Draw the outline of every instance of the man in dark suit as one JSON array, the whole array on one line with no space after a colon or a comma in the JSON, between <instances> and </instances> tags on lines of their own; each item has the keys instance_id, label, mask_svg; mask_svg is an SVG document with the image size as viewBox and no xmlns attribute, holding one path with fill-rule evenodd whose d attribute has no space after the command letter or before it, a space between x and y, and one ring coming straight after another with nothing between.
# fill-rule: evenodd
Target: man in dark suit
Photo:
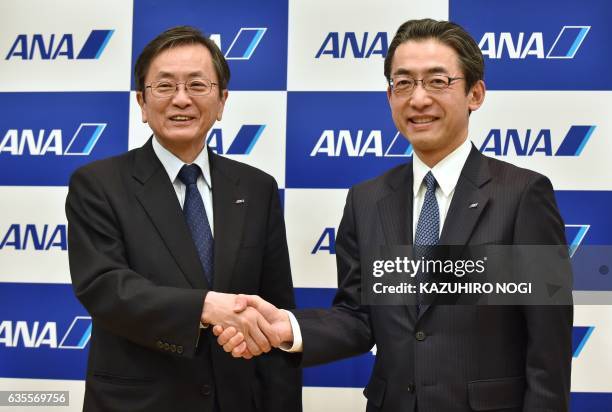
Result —
<instances>
[{"instance_id":1,"label":"man in dark suit","mask_svg":"<svg viewBox=\"0 0 612 412\"><path fill-rule=\"evenodd\" d=\"M415 305L365 305L362 299L367 260L381 246L406 245L565 245L564 226L558 211L550 181L540 174L483 156L467 139L469 115L480 107L485 96L483 57L475 41L457 24L427 19L408 21L401 26L390 45L385 62L385 74L389 83L387 94L394 121L399 131L408 138L414 150L413 161L350 189L336 241L338 288L331 310L281 311L258 297L240 298L242 307L254 306L269 320L289 351L301 353L301 366L311 366L367 352L373 344L377 345L376 363L365 392L368 411L402 412L491 411L568 411L570 385L572 308L568 305L532 306L459 306L423 304L418 298ZM219 342L236 357L249 351L234 328L215 327Z\"/></svg>"},{"instance_id":2,"label":"man in dark suit","mask_svg":"<svg viewBox=\"0 0 612 412\"><path fill-rule=\"evenodd\" d=\"M71 178L66 208L69 225L70 266L75 294L92 316L92 328L84 404L84 411L235 411L301 411L301 373L286 362L287 354L275 349L252 362L233 358L216 345L207 324L232 325L247 337L252 354L271 351L262 329L268 324L255 310L233 313L234 293L259 294L277 306L295 307L284 223L275 179L257 169L213 154L204 141L213 123L221 118L228 93L229 67L217 46L193 27L177 27L160 34L145 47L135 66L137 97L144 120L155 133L144 146L120 156L92 163L76 171Z\"/></svg>"}]
</instances>

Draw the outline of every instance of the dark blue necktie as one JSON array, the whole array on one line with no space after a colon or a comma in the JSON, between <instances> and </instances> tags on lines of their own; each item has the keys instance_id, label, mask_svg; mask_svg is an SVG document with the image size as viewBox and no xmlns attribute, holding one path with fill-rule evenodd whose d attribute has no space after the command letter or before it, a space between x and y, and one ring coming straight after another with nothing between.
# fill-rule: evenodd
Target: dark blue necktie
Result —
<instances>
[{"instance_id":1,"label":"dark blue necktie","mask_svg":"<svg viewBox=\"0 0 612 412\"><path fill-rule=\"evenodd\" d=\"M195 164L183 166L178 175L179 179L186 185L186 191L183 212L193 240L196 248L209 285L212 289L213 281L213 270L214 242L212 234L203 201L197 187L197 180L201 172L200 168Z\"/></svg>"},{"instance_id":2,"label":"dark blue necktie","mask_svg":"<svg viewBox=\"0 0 612 412\"><path fill-rule=\"evenodd\" d=\"M430 170L423 179L427 189L417 225L414 244L415 248L415 259L419 259L422 257L429 259L433 257L433 246L437 245L439 240L439 226L440 222L439 213L439 209L435 193L437 183L433 175ZM424 271L419 271L416 276L418 284L428 282L428 273ZM422 296L417 293L417 313L420 313L422 304Z\"/></svg>"}]
</instances>

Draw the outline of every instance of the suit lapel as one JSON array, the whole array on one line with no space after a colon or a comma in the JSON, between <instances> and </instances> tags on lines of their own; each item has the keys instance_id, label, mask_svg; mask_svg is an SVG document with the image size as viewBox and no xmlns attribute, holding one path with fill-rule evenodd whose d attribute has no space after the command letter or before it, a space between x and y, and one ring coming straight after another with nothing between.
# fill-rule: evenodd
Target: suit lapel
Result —
<instances>
[{"instance_id":1,"label":"suit lapel","mask_svg":"<svg viewBox=\"0 0 612 412\"><path fill-rule=\"evenodd\" d=\"M472 149L463 168L454 193L444 224L439 243L441 245L466 245L490 199L481 189L491 178L486 159L473 145Z\"/></svg>"},{"instance_id":2,"label":"suit lapel","mask_svg":"<svg viewBox=\"0 0 612 412\"><path fill-rule=\"evenodd\" d=\"M390 192L379 200L377 204L378 208L379 216L385 240L385 245L389 246L400 245L413 245L413 219L412 215L413 209L413 174L412 163L408 163L396 173L390 176L387 181ZM416 317L416 309L414 304L409 304L406 298L405 305L409 318L409 324L414 324Z\"/></svg>"},{"instance_id":3,"label":"suit lapel","mask_svg":"<svg viewBox=\"0 0 612 412\"><path fill-rule=\"evenodd\" d=\"M395 174L390 176L387 182L390 192L379 200L377 204L378 208L379 216L385 240L386 245L405 245L412 244L412 210L413 206L412 181L413 177L412 170L412 164L408 163Z\"/></svg>"},{"instance_id":4,"label":"suit lapel","mask_svg":"<svg viewBox=\"0 0 612 412\"><path fill-rule=\"evenodd\" d=\"M484 156L473 146L460 175L444 224L438 245L467 245L472 234L483 212L488 205L489 197L482 191L482 187L492 178ZM427 303L422 305L419 320L438 297L434 295L429 297ZM453 250L453 254L460 254L460 250Z\"/></svg>"},{"instance_id":5,"label":"suit lapel","mask_svg":"<svg viewBox=\"0 0 612 412\"><path fill-rule=\"evenodd\" d=\"M142 186L136 193L136 197L143 207L187 280L193 288L201 289L208 287L198 255L172 184L165 170L153 150L150 139L143 147L135 152L133 176Z\"/></svg>"},{"instance_id":6,"label":"suit lapel","mask_svg":"<svg viewBox=\"0 0 612 412\"><path fill-rule=\"evenodd\" d=\"M239 179L232 175L229 161L209 151L209 158L211 162L211 173L213 193L215 245L214 250L214 289L223 292L229 291L231 284L235 263L237 257L244 228L244 224L249 200L240 184Z\"/></svg>"}]
</instances>

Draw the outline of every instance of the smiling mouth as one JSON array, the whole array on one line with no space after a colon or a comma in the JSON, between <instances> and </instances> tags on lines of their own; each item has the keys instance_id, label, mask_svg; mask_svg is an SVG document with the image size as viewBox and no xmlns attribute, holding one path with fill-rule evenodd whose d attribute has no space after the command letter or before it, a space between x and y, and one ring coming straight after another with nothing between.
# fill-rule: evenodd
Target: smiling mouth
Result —
<instances>
[{"instance_id":1,"label":"smiling mouth","mask_svg":"<svg viewBox=\"0 0 612 412\"><path fill-rule=\"evenodd\" d=\"M180 121L178 122L185 121L189 121L194 119L193 117L181 115L175 115L177 116L172 116L171 115L170 120L175 121Z\"/></svg>"},{"instance_id":2,"label":"smiling mouth","mask_svg":"<svg viewBox=\"0 0 612 412\"><path fill-rule=\"evenodd\" d=\"M409 121L414 124L426 124L431 123L439 118L431 116L426 116L428 117L418 117L410 118Z\"/></svg>"}]
</instances>

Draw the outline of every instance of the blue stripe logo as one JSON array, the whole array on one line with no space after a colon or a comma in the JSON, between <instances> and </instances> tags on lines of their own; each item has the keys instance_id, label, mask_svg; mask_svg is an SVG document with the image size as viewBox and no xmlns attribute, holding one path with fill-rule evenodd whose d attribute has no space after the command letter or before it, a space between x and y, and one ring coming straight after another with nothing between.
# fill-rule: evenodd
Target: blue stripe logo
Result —
<instances>
[{"instance_id":1,"label":"blue stripe logo","mask_svg":"<svg viewBox=\"0 0 612 412\"><path fill-rule=\"evenodd\" d=\"M236 155L236 154L243 155L249 155L265 128L265 125L243 125L240 129L236 137L225 154Z\"/></svg>"},{"instance_id":2,"label":"blue stripe logo","mask_svg":"<svg viewBox=\"0 0 612 412\"><path fill-rule=\"evenodd\" d=\"M557 150L556 156L579 156L590 138L596 127L594 126L573 125L566 135L562 143Z\"/></svg>"},{"instance_id":3,"label":"blue stripe logo","mask_svg":"<svg viewBox=\"0 0 612 412\"><path fill-rule=\"evenodd\" d=\"M267 30L267 28L241 28L237 35L233 40L225 54L226 60L249 60L258 46L263 36Z\"/></svg>"},{"instance_id":4,"label":"blue stripe logo","mask_svg":"<svg viewBox=\"0 0 612 412\"><path fill-rule=\"evenodd\" d=\"M485 138L479 150L484 153L489 152L497 156L506 156L513 151L518 156L531 156L535 154L542 154L546 156L553 156L552 139L552 133L551 129L527 129L524 131L517 129L491 129ZM572 125L554 154L554 156L580 156L596 128L594 125Z\"/></svg>"},{"instance_id":5,"label":"blue stripe logo","mask_svg":"<svg viewBox=\"0 0 612 412\"><path fill-rule=\"evenodd\" d=\"M41 33L37 33L32 35L24 34L19 34L16 38L6 55L5 60L15 59L28 60L33 60L39 58L42 60L55 60L59 58L64 58L68 60L75 60L74 38L73 34L67 33L62 35L53 33L49 35L45 35ZM91 59L99 59L106 47L115 30L92 30L78 54L76 60Z\"/></svg>"},{"instance_id":6,"label":"blue stripe logo","mask_svg":"<svg viewBox=\"0 0 612 412\"><path fill-rule=\"evenodd\" d=\"M582 243L587 233L591 226L587 224L582 225L572 224L566 224L565 227L566 236L568 241L569 251L570 258L573 257L578 248Z\"/></svg>"},{"instance_id":7,"label":"blue stripe logo","mask_svg":"<svg viewBox=\"0 0 612 412\"><path fill-rule=\"evenodd\" d=\"M550 59L573 59L589 31L592 26L563 26L563 27L554 42L546 57Z\"/></svg>"},{"instance_id":8,"label":"blue stripe logo","mask_svg":"<svg viewBox=\"0 0 612 412\"><path fill-rule=\"evenodd\" d=\"M412 146L407 139L402 136L398 131L392 141L388 147L385 153L385 157L407 157L412 156L413 152Z\"/></svg>"},{"instance_id":9,"label":"blue stripe logo","mask_svg":"<svg viewBox=\"0 0 612 412\"><path fill-rule=\"evenodd\" d=\"M99 59L102 53L106 47L108 43L114 32L114 30L92 30L88 38L82 48L76 59Z\"/></svg>"},{"instance_id":10,"label":"blue stripe logo","mask_svg":"<svg viewBox=\"0 0 612 412\"><path fill-rule=\"evenodd\" d=\"M223 151L224 143L223 133L222 129L216 128L211 130L207 139L207 145L218 154L238 155L249 155L261 136L266 126L264 125L242 125L227 151Z\"/></svg>"},{"instance_id":11,"label":"blue stripe logo","mask_svg":"<svg viewBox=\"0 0 612 412\"><path fill-rule=\"evenodd\" d=\"M63 349L84 349L90 339L91 335L92 324L91 317L85 316L76 316L74 319L60 343L58 348Z\"/></svg>"},{"instance_id":12,"label":"blue stripe logo","mask_svg":"<svg viewBox=\"0 0 612 412\"><path fill-rule=\"evenodd\" d=\"M81 123L65 150L64 155L78 155L85 156L90 154L100 137L106 127L106 123Z\"/></svg>"},{"instance_id":13,"label":"blue stripe logo","mask_svg":"<svg viewBox=\"0 0 612 412\"><path fill-rule=\"evenodd\" d=\"M573 358L577 358L583 350L585 345L594 331L595 327L593 326L586 327L582 326L574 326L573 329L572 340L573 354Z\"/></svg>"}]
</instances>

